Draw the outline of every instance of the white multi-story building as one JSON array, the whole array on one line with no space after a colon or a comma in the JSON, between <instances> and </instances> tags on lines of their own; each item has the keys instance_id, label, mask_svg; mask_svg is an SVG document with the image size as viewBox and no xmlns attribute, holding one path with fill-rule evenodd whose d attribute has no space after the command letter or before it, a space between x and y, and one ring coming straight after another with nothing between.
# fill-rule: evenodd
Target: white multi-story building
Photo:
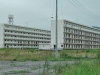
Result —
<instances>
[{"instance_id":1,"label":"white multi-story building","mask_svg":"<svg viewBox=\"0 0 100 75\"><path fill-rule=\"evenodd\" d=\"M6 24L0 24L0 48L39 48L39 44L40 45L40 49L55 49L56 45L55 40L56 40L55 36L56 28L56 22L57 21L53 20L51 22L51 31L47 30L38 29L25 27L21 26L18 26ZM87 26L73 22L66 20L58 20L58 37L57 35L58 41L58 48L59 50L66 49L96 49L100 48L100 29L95 28Z\"/></svg>"},{"instance_id":2,"label":"white multi-story building","mask_svg":"<svg viewBox=\"0 0 100 75\"><path fill-rule=\"evenodd\" d=\"M51 31L47 30L38 29L25 27L12 25L6 24L0 24L0 48L38 48L39 47L39 43L50 43L51 39Z\"/></svg>"},{"instance_id":3,"label":"white multi-story building","mask_svg":"<svg viewBox=\"0 0 100 75\"><path fill-rule=\"evenodd\" d=\"M58 37L57 35L58 41L58 49L96 49L100 48L100 29L95 28L87 26L73 22L66 20L58 20ZM51 22L51 49L55 49L56 45L55 40L56 40L55 38L56 26L56 22L57 21L53 20Z\"/></svg>"}]
</instances>

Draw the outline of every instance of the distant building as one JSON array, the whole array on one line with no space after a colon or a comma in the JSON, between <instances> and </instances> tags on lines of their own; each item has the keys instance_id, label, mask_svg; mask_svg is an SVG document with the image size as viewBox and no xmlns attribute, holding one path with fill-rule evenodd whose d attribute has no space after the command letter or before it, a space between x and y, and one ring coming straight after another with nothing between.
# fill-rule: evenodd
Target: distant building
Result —
<instances>
[{"instance_id":1,"label":"distant building","mask_svg":"<svg viewBox=\"0 0 100 75\"><path fill-rule=\"evenodd\" d=\"M38 29L25 27L21 26L17 26L8 24L0 24L0 48L36 48L48 50L50 49L53 50L56 48L56 43L55 39L56 40L55 36L56 28L56 22L57 21L53 20L51 22L51 31L47 30ZM58 20L58 37L57 35L58 41L58 48L59 50L68 49L99 49L100 47L100 29L93 27L91 27L80 24L66 20Z\"/></svg>"},{"instance_id":2,"label":"distant building","mask_svg":"<svg viewBox=\"0 0 100 75\"><path fill-rule=\"evenodd\" d=\"M58 38L57 36L58 40L58 48L59 50L66 49L99 49L100 47L100 29L99 29L92 27L87 26L73 22L66 20L58 20ZM51 49L55 49L56 45L55 40L56 40L55 38L56 26L56 22L57 21L53 20L51 22Z\"/></svg>"},{"instance_id":3,"label":"distant building","mask_svg":"<svg viewBox=\"0 0 100 75\"><path fill-rule=\"evenodd\" d=\"M100 27L94 26L91 27L95 28L100 29Z\"/></svg>"},{"instance_id":4,"label":"distant building","mask_svg":"<svg viewBox=\"0 0 100 75\"><path fill-rule=\"evenodd\" d=\"M25 27L12 25L8 24L0 24L0 48L39 48L39 43L50 43L51 39L51 31L47 30L38 29Z\"/></svg>"}]
</instances>

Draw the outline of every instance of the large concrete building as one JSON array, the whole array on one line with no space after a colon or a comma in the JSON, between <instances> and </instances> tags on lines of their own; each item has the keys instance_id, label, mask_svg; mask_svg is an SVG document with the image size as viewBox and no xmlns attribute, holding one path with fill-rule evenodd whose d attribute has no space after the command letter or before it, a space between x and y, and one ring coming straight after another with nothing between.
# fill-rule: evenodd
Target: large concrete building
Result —
<instances>
[{"instance_id":1,"label":"large concrete building","mask_svg":"<svg viewBox=\"0 0 100 75\"><path fill-rule=\"evenodd\" d=\"M51 22L51 31L47 30L38 29L25 27L12 25L8 24L0 24L0 48L34 48L45 49L49 49L54 50L56 46L56 40L55 36L56 32L56 22L57 21L53 20ZM58 48L59 50L68 49L96 49L100 48L100 29L99 29L92 27L87 26L73 22L66 20L58 20L58 37L57 35L58 41Z\"/></svg>"},{"instance_id":2,"label":"large concrete building","mask_svg":"<svg viewBox=\"0 0 100 75\"><path fill-rule=\"evenodd\" d=\"M100 48L100 29L95 28L87 26L73 22L66 20L58 20L58 37L57 35L58 41L58 49L61 49L59 50L64 49L96 49ZM55 20L52 20L51 23L51 49L55 49L56 45L55 40L56 40L55 38L56 28L56 24Z\"/></svg>"},{"instance_id":3,"label":"large concrete building","mask_svg":"<svg viewBox=\"0 0 100 75\"><path fill-rule=\"evenodd\" d=\"M0 48L38 48L39 47L39 43L50 43L51 39L51 31L47 30L38 29L25 27L12 25L6 24L0 24Z\"/></svg>"}]
</instances>

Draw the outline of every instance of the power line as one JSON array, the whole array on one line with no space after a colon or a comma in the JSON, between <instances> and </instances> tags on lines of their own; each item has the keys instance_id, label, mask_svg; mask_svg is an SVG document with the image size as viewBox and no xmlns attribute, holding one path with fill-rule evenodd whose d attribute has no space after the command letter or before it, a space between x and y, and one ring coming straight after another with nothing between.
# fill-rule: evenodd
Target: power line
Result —
<instances>
[{"instance_id":1,"label":"power line","mask_svg":"<svg viewBox=\"0 0 100 75\"><path fill-rule=\"evenodd\" d=\"M97 19L92 16L80 8L79 6L75 5L75 3L74 3L69 0L68 0L69 2L81 11L90 17L94 19L95 19L95 20L100 22L100 20Z\"/></svg>"},{"instance_id":2,"label":"power line","mask_svg":"<svg viewBox=\"0 0 100 75\"><path fill-rule=\"evenodd\" d=\"M59 1L60 3L62 14L63 20L64 18L64 16L62 6L61 0Z\"/></svg>"},{"instance_id":3,"label":"power line","mask_svg":"<svg viewBox=\"0 0 100 75\"><path fill-rule=\"evenodd\" d=\"M77 6L89 16L97 21L99 21L100 23L100 19L99 19L95 16L92 14L90 13L92 12L90 12L84 8L83 8L79 5L76 3L75 2L76 6ZM71 1L76 2L74 0Z\"/></svg>"},{"instance_id":4,"label":"power line","mask_svg":"<svg viewBox=\"0 0 100 75\"><path fill-rule=\"evenodd\" d=\"M89 14L94 17L100 21L100 17L99 17L90 11L85 7L76 0L71 0L77 4L77 6L78 6L88 13Z\"/></svg>"},{"instance_id":5,"label":"power line","mask_svg":"<svg viewBox=\"0 0 100 75\"><path fill-rule=\"evenodd\" d=\"M99 17L90 11L80 3L76 0L75 1L79 4L83 7L83 8L87 10L92 14L99 18L100 20L100 17Z\"/></svg>"},{"instance_id":6,"label":"power line","mask_svg":"<svg viewBox=\"0 0 100 75\"><path fill-rule=\"evenodd\" d=\"M54 1L53 4L54 2L53 7L52 17L50 18L54 18L53 15L54 17L55 5L55 1L53 0Z\"/></svg>"}]
</instances>

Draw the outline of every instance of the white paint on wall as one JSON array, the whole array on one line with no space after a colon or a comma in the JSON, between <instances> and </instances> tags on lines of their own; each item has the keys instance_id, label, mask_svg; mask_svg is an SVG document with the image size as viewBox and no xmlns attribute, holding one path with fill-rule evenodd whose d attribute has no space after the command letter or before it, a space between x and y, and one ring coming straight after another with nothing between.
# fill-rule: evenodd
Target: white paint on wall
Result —
<instances>
[{"instance_id":1,"label":"white paint on wall","mask_svg":"<svg viewBox=\"0 0 100 75\"><path fill-rule=\"evenodd\" d=\"M38 48L38 45L36 44L41 43L50 43L51 37L50 38L51 34L51 31L47 30L38 29L34 28L31 28L19 26L7 24L0 24L0 48Z\"/></svg>"},{"instance_id":2,"label":"white paint on wall","mask_svg":"<svg viewBox=\"0 0 100 75\"><path fill-rule=\"evenodd\" d=\"M39 49L48 50L50 50L50 46L51 48L50 44L45 44L41 43L40 45L39 43Z\"/></svg>"},{"instance_id":3,"label":"white paint on wall","mask_svg":"<svg viewBox=\"0 0 100 75\"><path fill-rule=\"evenodd\" d=\"M4 25L2 24L0 24L0 48L4 48Z\"/></svg>"},{"instance_id":4,"label":"white paint on wall","mask_svg":"<svg viewBox=\"0 0 100 75\"><path fill-rule=\"evenodd\" d=\"M63 20L58 20L58 37L57 35L58 39L58 49L61 49L59 50L63 49L62 44L63 46L63 37L64 33L63 35L64 30L63 25L64 25L63 22L64 24ZM53 20L51 22L51 49L54 49L54 45L56 45L56 37L55 39L56 31L56 22L57 21Z\"/></svg>"}]
</instances>

